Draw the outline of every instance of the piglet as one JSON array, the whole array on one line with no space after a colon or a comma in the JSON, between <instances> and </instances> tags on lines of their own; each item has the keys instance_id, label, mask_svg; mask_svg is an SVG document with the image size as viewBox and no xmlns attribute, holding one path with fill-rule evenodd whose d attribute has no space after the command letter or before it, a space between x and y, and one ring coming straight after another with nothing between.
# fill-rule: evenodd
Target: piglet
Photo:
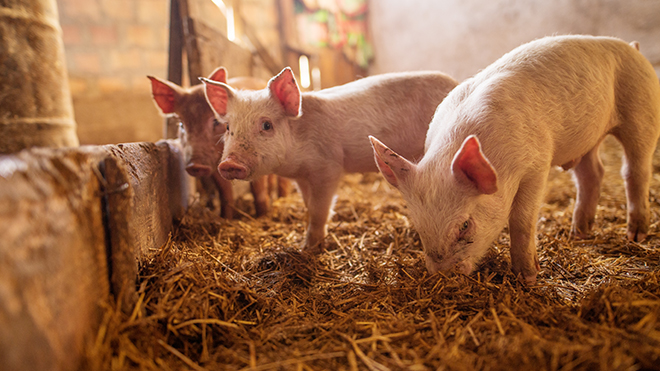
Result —
<instances>
[{"instance_id":1,"label":"piglet","mask_svg":"<svg viewBox=\"0 0 660 371\"><path fill-rule=\"evenodd\" d=\"M452 91L438 108L430 125L425 144L426 153L418 164L405 159L406 155L388 144L390 139L371 139L377 164L385 178L402 192L410 211L410 217L419 232L425 251L426 266L431 273L455 268L466 274L470 273L508 221L512 271L526 283L535 283L540 268L536 250L536 221L551 165L572 168L578 191L571 229L574 237L588 236L594 221L604 170L597 150L606 135L611 134L621 142L625 153L622 175L625 181L628 208L627 238L632 241L644 241L649 227L649 184L652 171L652 156L660 131L660 87L653 67L635 47L615 38L583 36L559 36L543 38L518 47Z\"/></svg>"},{"instance_id":2,"label":"piglet","mask_svg":"<svg viewBox=\"0 0 660 371\"><path fill-rule=\"evenodd\" d=\"M225 126L215 119L214 115L205 98L203 85L197 85L190 88L183 88L171 82L148 76L152 84L152 92L154 100L163 115L176 115L180 120L179 137L184 148L186 163L186 170L191 176L198 177L204 183L213 182L217 188L221 198L221 215L226 218L232 218L234 201L231 182L221 177L217 171L217 167L223 150L222 138L225 131ZM260 89L267 85L265 81L251 77L237 77L226 80L227 72L223 67L218 67L208 78L227 83L238 89ZM269 186L266 177L255 178L250 185L255 201L256 212L258 216L266 213L270 206ZM286 179L279 179L280 195L285 195L290 188Z\"/></svg>"},{"instance_id":3,"label":"piglet","mask_svg":"<svg viewBox=\"0 0 660 371\"><path fill-rule=\"evenodd\" d=\"M319 247L326 233L326 224L337 187L343 173L361 173L378 171L373 161L368 135L376 135L386 139L395 148L411 158L419 158L423 155L424 137L435 108L458 83L445 74L434 72L394 73L368 77L336 87L314 92L301 93L290 67L286 68L268 82L267 88L257 91L238 91L226 84L205 80L206 96L217 115L229 124L225 136L225 147L219 169L221 175L227 179L252 179L272 173L294 179L297 183L308 211L308 226L303 246L308 249Z\"/></svg>"}]
</instances>

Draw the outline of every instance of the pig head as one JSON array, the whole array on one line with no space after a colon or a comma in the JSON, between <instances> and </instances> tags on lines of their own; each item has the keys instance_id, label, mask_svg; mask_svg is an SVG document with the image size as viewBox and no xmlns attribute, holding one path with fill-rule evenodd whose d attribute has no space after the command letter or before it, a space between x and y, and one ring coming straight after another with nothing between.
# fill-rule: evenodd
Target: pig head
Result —
<instances>
[{"instance_id":1,"label":"pig head","mask_svg":"<svg viewBox=\"0 0 660 371\"><path fill-rule=\"evenodd\" d=\"M226 133L224 139L225 148L218 169L221 175L226 179L251 180L267 174L277 173L277 169L287 162L287 155L304 155L293 148L290 121L300 117L301 95L291 69L287 67L279 74L271 79L265 89L254 91L244 91L239 96L233 88L225 83L202 78L205 85L207 101L217 115L227 122Z\"/></svg>"},{"instance_id":2,"label":"pig head","mask_svg":"<svg viewBox=\"0 0 660 371\"><path fill-rule=\"evenodd\" d=\"M426 268L431 272L455 270L465 274L471 273L479 259L484 255L507 222L507 213L501 211L507 209L505 198L498 194L498 178L497 173L483 153L479 142L476 136L469 136L456 151L454 158L437 165L447 171L441 172L426 171L423 164L414 164L394 152L374 137L370 137L374 151L377 166L387 181L401 191L410 211L410 217L419 232L425 251Z\"/></svg>"},{"instance_id":3,"label":"pig head","mask_svg":"<svg viewBox=\"0 0 660 371\"><path fill-rule=\"evenodd\" d=\"M187 89L170 82L152 76L148 76L152 84L152 92L154 100L163 115L170 115L174 114L180 119L179 128L179 136L184 150L186 165L186 170L191 176L202 177L212 175L220 159L223 148L222 140L226 127L215 118L213 112L206 102L202 85L198 85ZM223 67L219 67L208 78L226 83L226 71Z\"/></svg>"}]
</instances>

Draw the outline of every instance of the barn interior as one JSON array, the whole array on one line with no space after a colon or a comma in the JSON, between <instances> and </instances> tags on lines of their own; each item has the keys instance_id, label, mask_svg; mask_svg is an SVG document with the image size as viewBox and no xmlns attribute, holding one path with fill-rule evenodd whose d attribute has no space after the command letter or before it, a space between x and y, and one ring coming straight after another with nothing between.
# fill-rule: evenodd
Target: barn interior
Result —
<instances>
[{"instance_id":1,"label":"barn interior","mask_svg":"<svg viewBox=\"0 0 660 371\"><path fill-rule=\"evenodd\" d=\"M511 271L508 228L503 230L473 274L427 272L421 242L401 194L378 173L346 174L341 182L322 253L312 254L300 248L306 231L307 210L299 191L273 198L269 212L259 217L246 182L235 182L234 218L220 216L220 202L184 171L186 151L178 138L178 118L164 117L154 103L149 76L156 76L190 88L221 65L233 76L250 76L268 80L290 66L303 92L312 92L387 72L440 70L460 82L474 75L515 47L540 37L567 34L603 35L639 42L640 51L660 74L660 4L652 1L590 0L449 0L443 1L345 0L0 0L0 328L0 370L499 370L524 369L561 370L584 369L617 370L660 369L660 152L655 149L650 190L650 228L645 242L626 240L626 195L621 174L623 148L610 136L599 149L606 173L591 237L577 240L569 233L576 194L570 170L551 169L537 226L537 249L541 270L535 285L522 284Z\"/></svg>"}]
</instances>

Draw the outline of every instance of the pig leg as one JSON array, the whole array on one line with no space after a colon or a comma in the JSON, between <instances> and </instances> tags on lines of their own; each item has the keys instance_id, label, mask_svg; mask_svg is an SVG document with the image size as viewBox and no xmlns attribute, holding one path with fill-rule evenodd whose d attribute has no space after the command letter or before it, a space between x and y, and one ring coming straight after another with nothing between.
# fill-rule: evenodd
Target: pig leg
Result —
<instances>
[{"instance_id":1,"label":"pig leg","mask_svg":"<svg viewBox=\"0 0 660 371\"><path fill-rule=\"evenodd\" d=\"M277 197L277 193L276 195L277 189L277 182L278 176L274 174L267 175L268 179L268 193L272 200L275 200Z\"/></svg>"},{"instance_id":2,"label":"pig leg","mask_svg":"<svg viewBox=\"0 0 660 371\"><path fill-rule=\"evenodd\" d=\"M644 240L647 236L649 223L649 184L652 173L652 158L654 145L648 145L645 140L640 140L635 143L630 145L622 141L625 154L623 158L622 175L624 179L627 199L627 236L629 240L639 242Z\"/></svg>"},{"instance_id":3,"label":"pig leg","mask_svg":"<svg viewBox=\"0 0 660 371\"><path fill-rule=\"evenodd\" d=\"M278 177L277 180L277 189L278 197L285 197L291 194L293 187L290 180L286 178L282 177Z\"/></svg>"},{"instance_id":4,"label":"pig leg","mask_svg":"<svg viewBox=\"0 0 660 371\"><path fill-rule=\"evenodd\" d=\"M251 193L253 194L255 204L256 214L257 217L261 216L266 214L270 208L269 176L263 176L250 182Z\"/></svg>"},{"instance_id":5,"label":"pig leg","mask_svg":"<svg viewBox=\"0 0 660 371\"><path fill-rule=\"evenodd\" d=\"M325 177L316 181L299 180L298 184L308 210L308 223L305 241L303 246L307 251L315 252L320 249L324 238L326 234L326 226L337 187L340 178L340 174L335 177Z\"/></svg>"},{"instance_id":6,"label":"pig leg","mask_svg":"<svg viewBox=\"0 0 660 371\"><path fill-rule=\"evenodd\" d=\"M509 228L511 243L510 254L511 252L512 271L522 280L528 284L534 284L536 281L536 276L540 268L539 262L536 250L536 223L541 204L547 176L547 171L538 173L527 179L523 179L515 196L509 218Z\"/></svg>"},{"instance_id":7,"label":"pig leg","mask_svg":"<svg viewBox=\"0 0 660 371\"><path fill-rule=\"evenodd\" d=\"M215 208L214 201L217 195L218 191L215 181L209 176L202 177L196 178L196 182L195 182L197 190L200 195L200 201L206 205L206 207L212 210Z\"/></svg>"},{"instance_id":8,"label":"pig leg","mask_svg":"<svg viewBox=\"0 0 660 371\"><path fill-rule=\"evenodd\" d=\"M296 180L297 187L301 194L304 203L307 208L309 208L310 190L310 184L308 181L304 180Z\"/></svg>"},{"instance_id":9,"label":"pig leg","mask_svg":"<svg viewBox=\"0 0 660 371\"><path fill-rule=\"evenodd\" d=\"M231 182L225 179L216 171L214 171L212 176L220 195L221 205L221 217L228 219L233 219L234 205L233 190Z\"/></svg>"},{"instance_id":10,"label":"pig leg","mask_svg":"<svg viewBox=\"0 0 660 371\"><path fill-rule=\"evenodd\" d=\"M571 231L572 236L579 238L585 238L589 236L595 217L602 181L604 174L604 168L599 156L599 144L581 158L574 170L574 178L576 183L577 189L576 203L573 215Z\"/></svg>"}]
</instances>

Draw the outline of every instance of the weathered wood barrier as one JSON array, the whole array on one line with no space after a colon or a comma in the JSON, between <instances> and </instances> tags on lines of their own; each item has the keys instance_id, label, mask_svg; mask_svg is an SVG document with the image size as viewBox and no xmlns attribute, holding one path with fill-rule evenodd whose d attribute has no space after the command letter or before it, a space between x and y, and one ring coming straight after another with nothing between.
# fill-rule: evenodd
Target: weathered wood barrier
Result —
<instances>
[{"instance_id":1,"label":"weathered wood barrier","mask_svg":"<svg viewBox=\"0 0 660 371\"><path fill-rule=\"evenodd\" d=\"M138 265L150 249L160 248L167 240L174 219L180 217L187 206L188 192L181 149L177 141L163 141L156 143L134 143L118 145L55 149L38 148L0 157L0 370L74 370L80 367L85 344L90 342L96 334L101 317L101 304L116 300L124 311L132 311L137 298L135 285Z\"/></svg>"}]
</instances>

